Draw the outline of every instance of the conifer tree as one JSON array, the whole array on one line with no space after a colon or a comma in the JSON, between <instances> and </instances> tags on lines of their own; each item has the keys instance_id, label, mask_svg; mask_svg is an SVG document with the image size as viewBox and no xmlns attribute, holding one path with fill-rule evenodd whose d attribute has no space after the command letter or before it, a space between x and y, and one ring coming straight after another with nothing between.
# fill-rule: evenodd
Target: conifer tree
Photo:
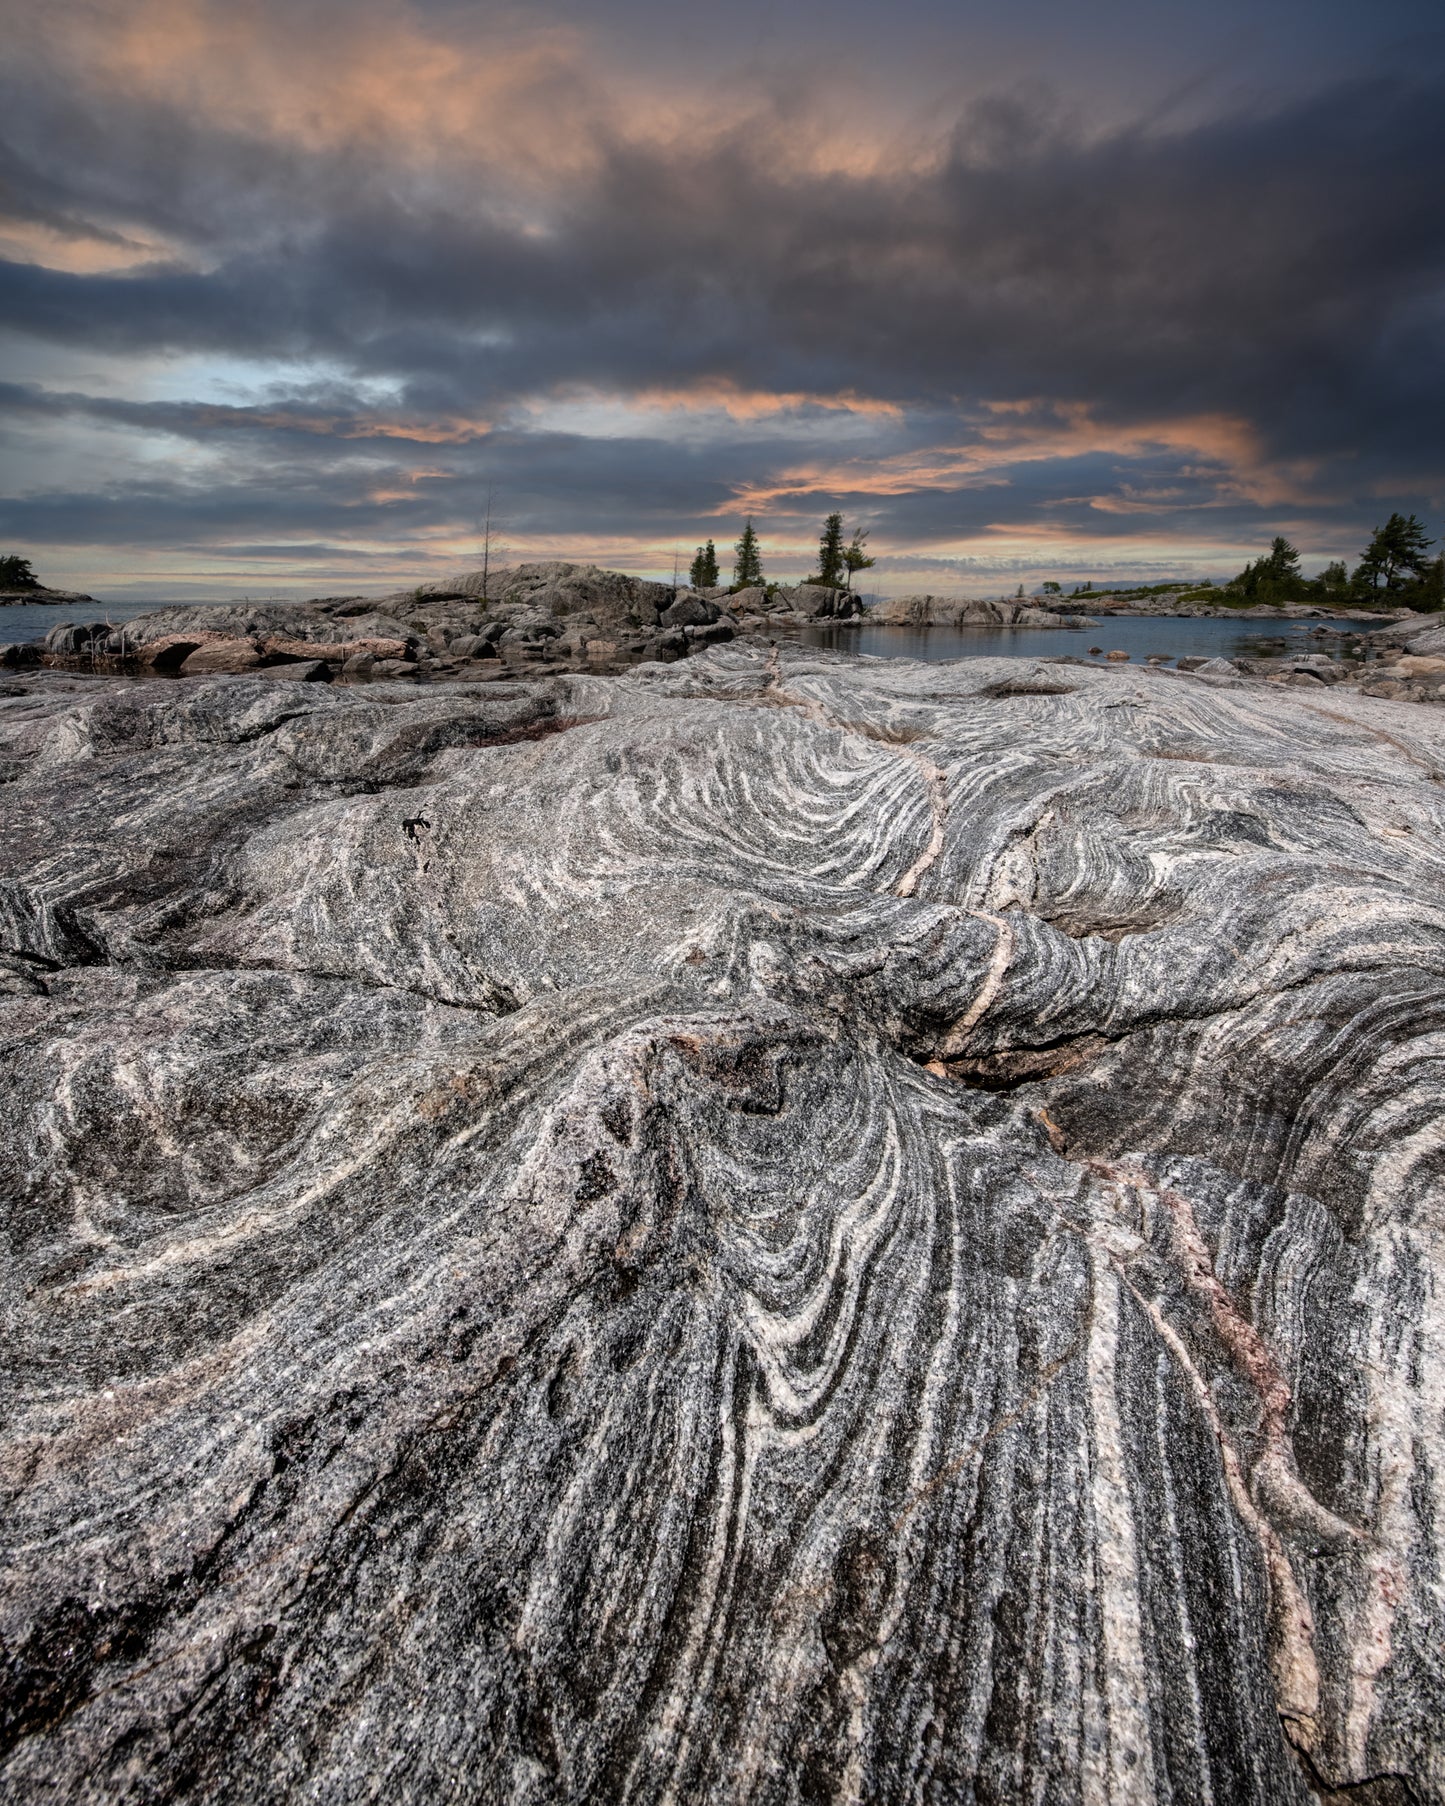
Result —
<instances>
[{"instance_id":1,"label":"conifer tree","mask_svg":"<svg viewBox=\"0 0 1445 1806\"><path fill-rule=\"evenodd\" d=\"M844 563L842 512L833 512L826 516L819 546L819 573L817 581L823 586L842 587L841 579Z\"/></svg>"},{"instance_id":2,"label":"conifer tree","mask_svg":"<svg viewBox=\"0 0 1445 1806\"><path fill-rule=\"evenodd\" d=\"M704 547L700 548L701 565L700 570L700 581L695 587L708 588L717 586L719 579L718 561L715 544L712 538L708 538Z\"/></svg>"},{"instance_id":3,"label":"conifer tree","mask_svg":"<svg viewBox=\"0 0 1445 1806\"><path fill-rule=\"evenodd\" d=\"M856 528L849 544L843 548L842 557L847 573L845 587L851 590L852 581L855 574L865 569L872 568L877 560L865 553L864 546L869 536L868 529Z\"/></svg>"},{"instance_id":4,"label":"conifer tree","mask_svg":"<svg viewBox=\"0 0 1445 1806\"><path fill-rule=\"evenodd\" d=\"M692 589L699 590L707 585L706 568L706 549L699 545L689 568L689 582Z\"/></svg>"},{"instance_id":5,"label":"conifer tree","mask_svg":"<svg viewBox=\"0 0 1445 1806\"><path fill-rule=\"evenodd\" d=\"M736 557L733 588L738 590L760 586L764 579L757 537L749 517L736 546Z\"/></svg>"},{"instance_id":6,"label":"conifer tree","mask_svg":"<svg viewBox=\"0 0 1445 1806\"><path fill-rule=\"evenodd\" d=\"M1411 605L1423 610L1445 610L1445 551L1441 551L1427 566L1423 574L1418 597L1412 594Z\"/></svg>"},{"instance_id":7,"label":"conifer tree","mask_svg":"<svg viewBox=\"0 0 1445 1806\"><path fill-rule=\"evenodd\" d=\"M32 591L41 587L28 560L16 554L0 555L0 590L17 591Z\"/></svg>"},{"instance_id":8,"label":"conifer tree","mask_svg":"<svg viewBox=\"0 0 1445 1806\"><path fill-rule=\"evenodd\" d=\"M1308 593L1308 586L1300 571L1300 553L1283 535L1276 535L1272 540L1269 552L1249 564L1233 581L1231 586L1251 602L1273 603L1297 599Z\"/></svg>"},{"instance_id":9,"label":"conifer tree","mask_svg":"<svg viewBox=\"0 0 1445 1806\"><path fill-rule=\"evenodd\" d=\"M1423 525L1413 513L1407 517L1393 511L1386 524L1376 529L1359 565L1354 574L1355 584L1371 589L1382 587L1388 592L1398 591L1409 581L1420 582L1425 579L1429 561L1426 554L1434 541L1426 534Z\"/></svg>"}]
</instances>

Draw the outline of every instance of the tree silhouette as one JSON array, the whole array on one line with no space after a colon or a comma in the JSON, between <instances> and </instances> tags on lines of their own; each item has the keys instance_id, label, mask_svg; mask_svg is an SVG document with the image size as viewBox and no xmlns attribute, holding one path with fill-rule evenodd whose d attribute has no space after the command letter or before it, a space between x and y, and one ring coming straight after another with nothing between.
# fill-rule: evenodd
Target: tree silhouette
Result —
<instances>
[{"instance_id":1,"label":"tree silhouette","mask_svg":"<svg viewBox=\"0 0 1445 1806\"><path fill-rule=\"evenodd\" d=\"M842 512L832 512L826 516L819 546L819 573L817 581L823 586L842 587L841 577L845 562L843 542Z\"/></svg>"},{"instance_id":2,"label":"tree silhouette","mask_svg":"<svg viewBox=\"0 0 1445 1806\"><path fill-rule=\"evenodd\" d=\"M865 552L864 546L869 536L869 529L855 528L851 541L842 550L842 558L847 574L845 587L851 590L852 580L855 574L865 569L874 567L876 560Z\"/></svg>"},{"instance_id":3,"label":"tree silhouette","mask_svg":"<svg viewBox=\"0 0 1445 1806\"><path fill-rule=\"evenodd\" d=\"M1355 583L1373 589L1383 587L1388 593L1400 590L1409 581L1424 582L1430 562L1426 554L1434 542L1425 532L1423 525L1413 513L1407 517L1393 511L1386 524L1376 529L1354 574Z\"/></svg>"},{"instance_id":4,"label":"tree silhouette","mask_svg":"<svg viewBox=\"0 0 1445 1806\"><path fill-rule=\"evenodd\" d=\"M734 589L757 587L763 583L763 572L757 539L750 516L745 523L742 534L736 544L736 559L734 573Z\"/></svg>"},{"instance_id":5,"label":"tree silhouette","mask_svg":"<svg viewBox=\"0 0 1445 1806\"><path fill-rule=\"evenodd\" d=\"M714 542L710 537L703 546L699 546L690 568L690 583L695 590L717 586L719 576L717 556Z\"/></svg>"},{"instance_id":6,"label":"tree silhouette","mask_svg":"<svg viewBox=\"0 0 1445 1806\"><path fill-rule=\"evenodd\" d=\"M11 591L32 591L41 587L28 560L15 554L0 555L0 590Z\"/></svg>"}]
</instances>

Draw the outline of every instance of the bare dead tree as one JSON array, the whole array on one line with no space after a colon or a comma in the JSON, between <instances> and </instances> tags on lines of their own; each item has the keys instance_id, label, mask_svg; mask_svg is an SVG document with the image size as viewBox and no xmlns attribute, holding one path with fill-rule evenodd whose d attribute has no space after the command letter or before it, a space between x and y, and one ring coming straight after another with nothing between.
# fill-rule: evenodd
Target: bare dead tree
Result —
<instances>
[{"instance_id":1,"label":"bare dead tree","mask_svg":"<svg viewBox=\"0 0 1445 1806\"><path fill-rule=\"evenodd\" d=\"M490 483L487 488L484 518L477 525L482 544L482 557L483 599L488 598L490 569L494 554L500 558L508 550L499 537L503 523L497 520L494 514L494 488Z\"/></svg>"}]
</instances>

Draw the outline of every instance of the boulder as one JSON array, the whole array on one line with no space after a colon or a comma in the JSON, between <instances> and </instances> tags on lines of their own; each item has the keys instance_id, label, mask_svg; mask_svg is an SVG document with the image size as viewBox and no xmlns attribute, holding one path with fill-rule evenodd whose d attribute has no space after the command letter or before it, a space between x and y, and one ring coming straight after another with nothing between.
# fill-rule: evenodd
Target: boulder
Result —
<instances>
[{"instance_id":1,"label":"boulder","mask_svg":"<svg viewBox=\"0 0 1445 1806\"><path fill-rule=\"evenodd\" d=\"M719 618L720 610L718 604L705 600L695 593L683 591L678 593L674 601L661 611L659 619L662 626L670 628L699 626L713 622Z\"/></svg>"},{"instance_id":2,"label":"boulder","mask_svg":"<svg viewBox=\"0 0 1445 1806\"><path fill-rule=\"evenodd\" d=\"M243 673L257 671L263 664L263 658L255 643L248 639L233 638L212 640L189 653L182 661L179 668L182 675L189 677L206 675Z\"/></svg>"},{"instance_id":3,"label":"boulder","mask_svg":"<svg viewBox=\"0 0 1445 1806\"><path fill-rule=\"evenodd\" d=\"M850 593L827 586L801 585L784 593L793 612L807 619L845 619L862 612L862 605L858 598Z\"/></svg>"},{"instance_id":4,"label":"boulder","mask_svg":"<svg viewBox=\"0 0 1445 1806\"><path fill-rule=\"evenodd\" d=\"M1410 653L1422 656L1445 656L1445 623L1437 622L1420 630L1417 622L1404 624L1410 630L1404 635L1403 643Z\"/></svg>"},{"instance_id":5,"label":"boulder","mask_svg":"<svg viewBox=\"0 0 1445 1806\"><path fill-rule=\"evenodd\" d=\"M304 660L290 660L277 664L266 666L257 674L266 679L299 682L330 682L334 673L329 661L318 659Z\"/></svg>"},{"instance_id":6,"label":"boulder","mask_svg":"<svg viewBox=\"0 0 1445 1806\"><path fill-rule=\"evenodd\" d=\"M165 636L142 643L133 654L143 666L160 673L173 673L179 671L188 657L213 641L208 637L178 634ZM117 656L125 656L129 648L127 642L118 641L113 649Z\"/></svg>"},{"instance_id":7,"label":"boulder","mask_svg":"<svg viewBox=\"0 0 1445 1806\"><path fill-rule=\"evenodd\" d=\"M69 657L90 652L96 643L107 641L112 630L106 622L83 623L61 622L50 628L46 634L44 643L47 650L56 656Z\"/></svg>"},{"instance_id":8,"label":"boulder","mask_svg":"<svg viewBox=\"0 0 1445 1806\"><path fill-rule=\"evenodd\" d=\"M37 667L41 662L44 643L28 642L11 642L0 644L0 667L11 670Z\"/></svg>"}]
</instances>

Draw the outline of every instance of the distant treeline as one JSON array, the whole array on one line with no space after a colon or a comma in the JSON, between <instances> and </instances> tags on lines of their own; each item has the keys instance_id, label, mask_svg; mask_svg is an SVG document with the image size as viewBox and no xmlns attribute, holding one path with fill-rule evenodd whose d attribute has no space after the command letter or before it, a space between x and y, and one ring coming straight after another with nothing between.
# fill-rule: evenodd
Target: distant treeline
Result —
<instances>
[{"instance_id":1,"label":"distant treeline","mask_svg":"<svg viewBox=\"0 0 1445 1806\"><path fill-rule=\"evenodd\" d=\"M1349 604L1408 606L1420 610L1437 610L1445 605L1445 552L1429 555L1434 543L1416 516L1394 513L1375 531L1358 564L1351 571L1344 560L1334 561L1312 579L1302 575L1299 551L1283 536L1274 537L1269 552L1251 562L1224 590L1224 599L1269 604L1298 601Z\"/></svg>"}]
</instances>

